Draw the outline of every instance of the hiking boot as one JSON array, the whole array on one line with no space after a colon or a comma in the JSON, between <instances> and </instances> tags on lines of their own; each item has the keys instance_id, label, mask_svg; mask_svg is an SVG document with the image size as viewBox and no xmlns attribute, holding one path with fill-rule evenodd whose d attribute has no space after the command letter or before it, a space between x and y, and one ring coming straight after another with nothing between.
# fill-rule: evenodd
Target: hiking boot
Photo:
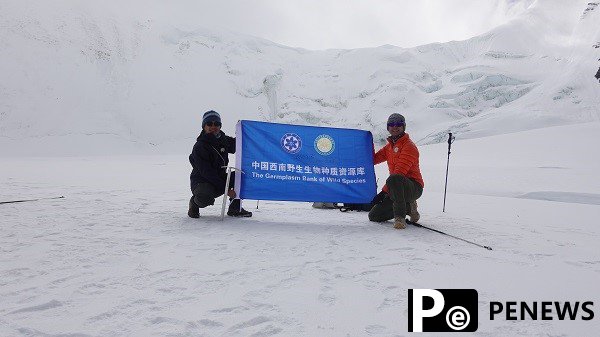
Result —
<instances>
[{"instance_id":1,"label":"hiking boot","mask_svg":"<svg viewBox=\"0 0 600 337\"><path fill-rule=\"evenodd\" d=\"M406 223L405 218L401 217L396 217L395 219L394 228L397 229L405 229L406 227Z\"/></svg>"},{"instance_id":2,"label":"hiking boot","mask_svg":"<svg viewBox=\"0 0 600 337\"><path fill-rule=\"evenodd\" d=\"M409 203L409 221L415 223L419 221L420 217L420 215L417 208L417 204L416 200Z\"/></svg>"},{"instance_id":3,"label":"hiking boot","mask_svg":"<svg viewBox=\"0 0 600 337\"><path fill-rule=\"evenodd\" d=\"M247 211L241 207L241 204L240 199L234 199L231 203L228 209L227 214L228 216L237 217L250 217L252 216L252 212Z\"/></svg>"},{"instance_id":4,"label":"hiking boot","mask_svg":"<svg viewBox=\"0 0 600 337\"><path fill-rule=\"evenodd\" d=\"M242 208L238 211L239 210L228 210L227 214L228 216L237 217L252 217L252 212L246 211L246 210Z\"/></svg>"},{"instance_id":5,"label":"hiking boot","mask_svg":"<svg viewBox=\"0 0 600 337\"><path fill-rule=\"evenodd\" d=\"M194 196L192 196L189 202L188 216L191 218L199 218L199 208L194 201Z\"/></svg>"}]
</instances>

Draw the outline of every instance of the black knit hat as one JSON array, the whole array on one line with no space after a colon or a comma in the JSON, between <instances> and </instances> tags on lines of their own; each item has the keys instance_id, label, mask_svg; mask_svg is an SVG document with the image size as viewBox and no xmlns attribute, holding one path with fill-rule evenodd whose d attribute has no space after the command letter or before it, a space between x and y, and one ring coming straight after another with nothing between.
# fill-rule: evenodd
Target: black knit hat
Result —
<instances>
[{"instance_id":1,"label":"black knit hat","mask_svg":"<svg viewBox=\"0 0 600 337\"><path fill-rule=\"evenodd\" d=\"M405 120L404 116L398 113L392 113L388 118L387 124L401 124L404 126L406 126Z\"/></svg>"},{"instance_id":2,"label":"black knit hat","mask_svg":"<svg viewBox=\"0 0 600 337\"><path fill-rule=\"evenodd\" d=\"M203 129L207 122L217 122L221 123L221 119L220 114L213 110L211 110L204 113L202 123L202 127Z\"/></svg>"}]
</instances>

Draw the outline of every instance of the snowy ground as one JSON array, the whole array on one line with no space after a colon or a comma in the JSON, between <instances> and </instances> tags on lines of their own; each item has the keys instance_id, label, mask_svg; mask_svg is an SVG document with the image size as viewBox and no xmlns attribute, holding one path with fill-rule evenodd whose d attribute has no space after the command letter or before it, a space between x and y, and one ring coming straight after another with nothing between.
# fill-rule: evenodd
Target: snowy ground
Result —
<instances>
[{"instance_id":1,"label":"snowy ground","mask_svg":"<svg viewBox=\"0 0 600 337\"><path fill-rule=\"evenodd\" d=\"M600 161L596 149L600 123L549 128L457 142L453 146L446 214L441 212L446 156L446 144L421 147L423 172L427 186L420 204L423 224L494 248L493 252L413 226L403 231L393 230L392 223L370 223L364 213L312 209L309 203L262 202L247 201L245 207L254 211L254 218L219 221L220 207L203 209L200 219L189 219L186 214L189 195L187 154L164 156L28 158L3 158L0 167L0 201L65 195L65 199L0 205L0 336L252 336L378 336L407 335L407 288L476 288L479 293L479 336L591 336L600 328L598 317L591 321L489 321L489 301L594 301L596 316L600 313L600 258L598 217L600 213ZM378 166L380 181L385 179L385 167Z\"/></svg>"}]
</instances>

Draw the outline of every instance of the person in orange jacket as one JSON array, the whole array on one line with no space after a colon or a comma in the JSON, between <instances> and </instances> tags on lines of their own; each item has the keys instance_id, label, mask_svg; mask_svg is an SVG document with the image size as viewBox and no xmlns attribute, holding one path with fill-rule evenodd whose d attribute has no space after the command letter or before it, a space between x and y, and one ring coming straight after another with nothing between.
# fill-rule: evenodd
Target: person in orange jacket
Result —
<instances>
[{"instance_id":1,"label":"person in orange jacket","mask_svg":"<svg viewBox=\"0 0 600 337\"><path fill-rule=\"evenodd\" d=\"M408 213L411 222L417 222L420 217L417 207L416 200L422 195L424 184L419 165L419 152L416 146L405 131L406 127L405 118L400 114L394 113L389 116L387 123L387 129L390 134L387 144L374 154L374 165L387 161L390 174L383 189L373 200L374 205L369 213L369 221L381 222L395 218L394 228L403 230L406 226L405 218Z\"/></svg>"}]
</instances>

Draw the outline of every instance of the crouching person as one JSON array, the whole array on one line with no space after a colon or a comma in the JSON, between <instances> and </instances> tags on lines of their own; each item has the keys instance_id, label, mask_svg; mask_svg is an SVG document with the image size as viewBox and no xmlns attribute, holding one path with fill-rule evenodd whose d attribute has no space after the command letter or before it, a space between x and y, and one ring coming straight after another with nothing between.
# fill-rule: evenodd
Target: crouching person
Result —
<instances>
[{"instance_id":1,"label":"crouching person","mask_svg":"<svg viewBox=\"0 0 600 337\"><path fill-rule=\"evenodd\" d=\"M381 222L394 219L394 228L403 230L406 226L405 218L408 213L410 222L417 222L420 218L416 201L422 194L424 185L419 166L419 152L416 146L405 132L406 123L404 117L397 113L389 115L387 123L387 129L390 134L387 144L375 154L374 163L378 164L386 161L388 165L390 174L382 191L372 200L374 205L369 213L369 221Z\"/></svg>"},{"instance_id":2,"label":"crouching person","mask_svg":"<svg viewBox=\"0 0 600 337\"><path fill-rule=\"evenodd\" d=\"M206 112L203 116L202 125L202 130L197 140L189 157L189 160L193 168L190 177L192 196L189 202L188 216L192 218L199 218L199 209L214 204L215 199L223 195L225 188L227 177L227 172L225 167L229 164L228 154L236 152L236 142L235 138L227 136L221 129L222 125L220 115L216 112L211 110ZM241 207L241 202L233 188L235 177L232 173L227 194L231 202L226 215L237 217L251 217L252 213L247 211Z\"/></svg>"}]
</instances>

